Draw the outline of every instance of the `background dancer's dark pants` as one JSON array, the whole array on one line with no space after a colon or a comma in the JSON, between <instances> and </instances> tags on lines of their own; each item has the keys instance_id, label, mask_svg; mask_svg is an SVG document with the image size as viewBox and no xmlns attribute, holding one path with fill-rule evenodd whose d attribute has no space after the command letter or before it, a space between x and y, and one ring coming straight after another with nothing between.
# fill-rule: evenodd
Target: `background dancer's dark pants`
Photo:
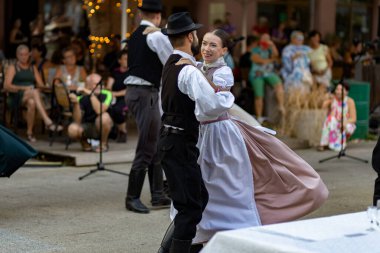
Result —
<instances>
[{"instance_id":1,"label":"background dancer's dark pants","mask_svg":"<svg viewBox=\"0 0 380 253\"><path fill-rule=\"evenodd\" d=\"M134 86L128 85L125 99L128 107L135 119L138 130L138 141L134 160L131 169L128 186L126 201L126 208L132 211L142 213L148 213L149 209L141 203L140 198L147 168L149 168L148 172L150 182L152 197L152 205L157 206L170 204L170 200L163 195L163 175L159 160L156 154L157 150L157 144L159 136L159 131L161 123L160 114L158 105L159 97L157 89L149 86Z\"/></svg>"},{"instance_id":2,"label":"background dancer's dark pants","mask_svg":"<svg viewBox=\"0 0 380 253\"><path fill-rule=\"evenodd\" d=\"M161 163L166 175L173 204L178 212L174 220L174 227L173 238L181 240L191 240L195 237L196 231L196 225L201 221L202 213L206 206L208 201L208 194L203 181L200 168L197 162L199 151L196 147L196 142L193 137L190 137L184 134L180 134L170 133L166 128L162 128L158 146L161 159Z\"/></svg>"}]
</instances>

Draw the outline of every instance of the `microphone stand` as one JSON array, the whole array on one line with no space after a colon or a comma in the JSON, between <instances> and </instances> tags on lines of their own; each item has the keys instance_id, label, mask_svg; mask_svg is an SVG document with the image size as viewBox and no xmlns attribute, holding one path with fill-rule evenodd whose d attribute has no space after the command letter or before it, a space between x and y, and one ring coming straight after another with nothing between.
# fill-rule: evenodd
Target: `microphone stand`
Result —
<instances>
[{"instance_id":1,"label":"microphone stand","mask_svg":"<svg viewBox=\"0 0 380 253\"><path fill-rule=\"evenodd\" d=\"M345 149L343 146L344 142L344 138L343 140L344 134L344 89L345 89L343 84L344 82L344 71L341 79L337 85L341 84L342 85L341 106L341 116L340 121L341 127L340 125L341 139L341 148L338 154L339 155L336 155L319 160L319 163L322 163L329 160L336 158L340 159L342 157L346 157L363 162L364 163L368 163L368 160L362 159L354 156L348 155L346 154ZM361 56L359 56L359 59L352 65L355 66L359 61ZM348 141L347 138L347 134L346 137L346 142Z\"/></svg>"},{"instance_id":2,"label":"microphone stand","mask_svg":"<svg viewBox=\"0 0 380 253\"><path fill-rule=\"evenodd\" d=\"M80 180L81 180L90 175L97 172L98 171L106 171L115 173L127 176L129 176L129 174L105 168L103 161L102 157L103 159L102 132L102 113L103 115L102 108L102 102L99 98L100 105L99 124L100 124L99 129L100 135L99 133L100 144L99 161L96 168L89 171L89 172L82 176L77 179ZM90 96L94 93L98 86L100 86L100 94L102 90L102 80L100 80L92 91L91 90Z\"/></svg>"}]
</instances>

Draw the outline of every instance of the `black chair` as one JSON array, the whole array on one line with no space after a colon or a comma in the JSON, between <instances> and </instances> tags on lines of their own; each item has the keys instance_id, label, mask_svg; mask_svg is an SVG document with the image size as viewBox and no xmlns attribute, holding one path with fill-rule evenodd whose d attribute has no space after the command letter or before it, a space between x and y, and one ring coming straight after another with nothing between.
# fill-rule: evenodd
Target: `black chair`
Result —
<instances>
[{"instance_id":1,"label":"black chair","mask_svg":"<svg viewBox=\"0 0 380 253\"><path fill-rule=\"evenodd\" d=\"M50 138L50 145L51 147L58 132L57 129L60 124L66 127L73 121L73 107L69 97L69 92L66 87L62 80L58 79L54 79L52 89L52 112L55 116L54 122L56 123L56 127L54 131L52 131ZM67 134L66 141L66 145L65 149L67 150L69 145L71 141Z\"/></svg>"}]
</instances>

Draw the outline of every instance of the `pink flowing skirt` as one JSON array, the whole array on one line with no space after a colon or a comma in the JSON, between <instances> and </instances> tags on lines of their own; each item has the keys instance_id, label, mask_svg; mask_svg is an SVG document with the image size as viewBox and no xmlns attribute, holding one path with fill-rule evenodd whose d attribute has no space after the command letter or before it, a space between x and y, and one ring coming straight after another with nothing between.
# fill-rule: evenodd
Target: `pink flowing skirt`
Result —
<instances>
[{"instance_id":1,"label":"pink flowing skirt","mask_svg":"<svg viewBox=\"0 0 380 253\"><path fill-rule=\"evenodd\" d=\"M328 197L328 192L327 188L316 171L305 161L294 152L286 145L274 136L263 132L245 123L238 120L233 120L239 128L245 142L253 169L255 198L258 211L263 225L291 221L301 217L319 208Z\"/></svg>"}]
</instances>

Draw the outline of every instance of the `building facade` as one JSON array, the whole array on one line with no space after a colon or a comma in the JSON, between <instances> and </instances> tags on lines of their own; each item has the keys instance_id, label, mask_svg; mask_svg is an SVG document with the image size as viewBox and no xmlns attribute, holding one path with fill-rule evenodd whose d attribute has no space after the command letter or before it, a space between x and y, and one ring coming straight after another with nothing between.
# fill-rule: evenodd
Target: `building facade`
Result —
<instances>
[{"instance_id":1,"label":"building facade","mask_svg":"<svg viewBox=\"0 0 380 253\"><path fill-rule=\"evenodd\" d=\"M251 27L258 23L259 17L267 17L270 28L276 28L281 22L296 21L300 29L304 31L309 31L313 29L319 30L323 36L334 34L345 40L350 40L354 38L365 40L371 40L379 36L379 16L380 0L202 0L196 5L195 15L200 22L210 27L215 19L223 19L225 12L231 12L231 22L236 25L239 34L251 34Z\"/></svg>"}]
</instances>

